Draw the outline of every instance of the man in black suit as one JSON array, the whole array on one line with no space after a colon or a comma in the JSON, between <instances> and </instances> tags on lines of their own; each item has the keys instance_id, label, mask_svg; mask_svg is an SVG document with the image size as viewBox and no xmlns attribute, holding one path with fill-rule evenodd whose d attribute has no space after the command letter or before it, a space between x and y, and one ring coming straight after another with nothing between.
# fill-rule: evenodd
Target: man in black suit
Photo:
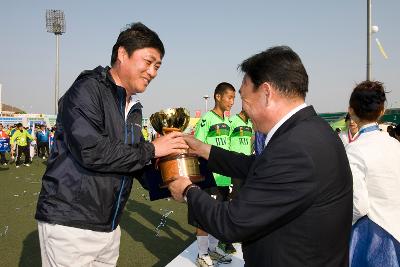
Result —
<instances>
[{"instance_id":1,"label":"man in black suit","mask_svg":"<svg viewBox=\"0 0 400 267\"><path fill-rule=\"evenodd\" d=\"M208 160L208 166L210 170L232 177L241 177L245 182L238 196L229 202L217 202L184 177L179 177L168 186L177 201L187 200L190 222L196 222L198 226L219 239L228 242L242 242L242 249L246 266L347 266L352 214L352 178L347 157L343 146L337 135L324 120L319 117L312 107L305 104L305 97L308 90L308 75L298 55L288 47L281 46L272 48L248 58L240 66L245 75L240 90L243 108L253 122L255 129L267 135L263 152L258 156L247 156L204 144L187 135L185 139L191 151Z\"/></svg>"}]
</instances>

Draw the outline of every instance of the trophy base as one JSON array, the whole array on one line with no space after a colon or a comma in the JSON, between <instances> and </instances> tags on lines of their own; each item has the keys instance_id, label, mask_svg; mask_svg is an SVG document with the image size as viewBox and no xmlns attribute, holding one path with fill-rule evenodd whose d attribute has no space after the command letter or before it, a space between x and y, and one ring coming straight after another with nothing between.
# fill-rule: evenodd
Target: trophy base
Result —
<instances>
[{"instance_id":1,"label":"trophy base","mask_svg":"<svg viewBox=\"0 0 400 267\"><path fill-rule=\"evenodd\" d=\"M192 183L198 183L204 181L204 177L202 176L189 176L189 180L190 179ZM167 181L163 181L163 184L160 185L160 188L167 188L169 183L173 181L171 180Z\"/></svg>"},{"instance_id":2,"label":"trophy base","mask_svg":"<svg viewBox=\"0 0 400 267\"><path fill-rule=\"evenodd\" d=\"M204 177L200 173L199 161L196 155L187 153L182 154L174 155L164 157L159 160L158 165L159 170L160 168L162 178L164 183L159 187L167 187L169 183L173 181L175 177L181 176L188 177L193 183L197 183L203 181L204 181Z\"/></svg>"}]
</instances>

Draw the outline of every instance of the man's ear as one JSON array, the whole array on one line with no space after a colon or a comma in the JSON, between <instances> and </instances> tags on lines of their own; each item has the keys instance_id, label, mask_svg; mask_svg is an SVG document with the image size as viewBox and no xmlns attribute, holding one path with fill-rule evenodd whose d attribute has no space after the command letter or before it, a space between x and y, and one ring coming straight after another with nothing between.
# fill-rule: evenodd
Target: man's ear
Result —
<instances>
[{"instance_id":1,"label":"man's ear","mask_svg":"<svg viewBox=\"0 0 400 267\"><path fill-rule=\"evenodd\" d=\"M220 102L222 97L221 94L220 95L219 93L215 95L216 100L219 102Z\"/></svg>"},{"instance_id":2,"label":"man's ear","mask_svg":"<svg viewBox=\"0 0 400 267\"><path fill-rule=\"evenodd\" d=\"M124 47L120 46L118 49L118 53L117 58L121 63L125 61L128 56L127 52Z\"/></svg>"},{"instance_id":3,"label":"man's ear","mask_svg":"<svg viewBox=\"0 0 400 267\"><path fill-rule=\"evenodd\" d=\"M266 105L271 102L271 98L273 91L272 93L272 88L270 84L268 82L264 82L259 86L258 90L261 90L265 99Z\"/></svg>"}]
</instances>

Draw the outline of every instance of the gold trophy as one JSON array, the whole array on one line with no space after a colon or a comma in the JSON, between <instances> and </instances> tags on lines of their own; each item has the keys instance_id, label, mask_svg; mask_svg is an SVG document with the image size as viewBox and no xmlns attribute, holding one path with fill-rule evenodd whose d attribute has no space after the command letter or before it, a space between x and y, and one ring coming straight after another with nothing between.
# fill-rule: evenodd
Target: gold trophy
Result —
<instances>
[{"instance_id":1,"label":"gold trophy","mask_svg":"<svg viewBox=\"0 0 400 267\"><path fill-rule=\"evenodd\" d=\"M196 183L204 180L204 178L200 173L199 162L196 155L188 153L182 153L178 154L173 154L160 158L156 163L156 167L160 170L163 181L163 185L160 187L165 187L172 181L174 177L181 176L189 177L192 182ZM157 133L164 135L174 131L178 131L183 132L187 127L189 123L190 117L188 110L184 108L169 108L155 113L151 115L150 120L152 126Z\"/></svg>"}]
</instances>

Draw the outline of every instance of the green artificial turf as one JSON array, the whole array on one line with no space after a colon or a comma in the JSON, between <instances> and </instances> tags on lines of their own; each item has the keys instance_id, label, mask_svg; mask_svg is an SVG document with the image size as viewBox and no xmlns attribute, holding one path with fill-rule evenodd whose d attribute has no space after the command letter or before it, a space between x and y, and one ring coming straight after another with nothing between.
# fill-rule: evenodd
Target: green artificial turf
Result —
<instances>
[{"instance_id":1,"label":"green artificial turf","mask_svg":"<svg viewBox=\"0 0 400 267\"><path fill-rule=\"evenodd\" d=\"M148 200L148 193L135 181L130 198L127 204L120 224L122 232L118 266L165 266L194 241L194 228L187 223L187 208L185 204L166 199L155 201ZM39 242L36 222L34 216L38 195L41 185L41 178L46 166L44 161L36 158L30 167L21 166L18 170L14 165L0 166L0 266L41 266ZM170 212L165 221L165 225L160 227L159 236L155 228L161 223L163 214Z\"/></svg>"}]
</instances>

